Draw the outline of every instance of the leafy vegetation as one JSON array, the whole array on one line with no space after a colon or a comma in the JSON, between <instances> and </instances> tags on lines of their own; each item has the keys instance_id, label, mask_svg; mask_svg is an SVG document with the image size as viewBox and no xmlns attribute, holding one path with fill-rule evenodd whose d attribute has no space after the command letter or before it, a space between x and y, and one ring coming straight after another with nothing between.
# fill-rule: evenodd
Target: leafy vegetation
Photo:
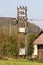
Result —
<instances>
[{"instance_id":1,"label":"leafy vegetation","mask_svg":"<svg viewBox=\"0 0 43 65\"><path fill-rule=\"evenodd\" d=\"M15 56L16 54L16 48L17 40L17 36L15 34L11 35L4 35L3 33L3 37L1 34L0 37L1 35L0 42L0 55L9 56Z\"/></svg>"},{"instance_id":2,"label":"leafy vegetation","mask_svg":"<svg viewBox=\"0 0 43 65\"><path fill-rule=\"evenodd\" d=\"M0 55L3 56L4 55L5 56L9 56L14 57L17 53L18 49L17 51L16 49L17 45L16 47L17 43L17 22L16 18L9 18L5 17L7 18L3 17L0 17ZM27 35L29 33L30 37L29 35L28 39L29 39L28 46L28 50L29 50L28 54L31 55L32 55L33 49L32 40L33 42L34 36L32 35L30 35L31 33L38 34L40 32L40 28L37 26L28 22L27 23ZM20 42L21 42L20 45L21 43L20 47L24 48L25 44L24 46L24 36L23 34ZM24 22L19 23L22 25L20 26L24 26ZM30 50L30 48L31 48L31 49Z\"/></svg>"},{"instance_id":3,"label":"leafy vegetation","mask_svg":"<svg viewBox=\"0 0 43 65\"><path fill-rule=\"evenodd\" d=\"M35 38L35 35L34 34L30 34L28 37L28 55L31 56L32 56L33 51L34 47L33 49L33 43L32 43Z\"/></svg>"}]
</instances>

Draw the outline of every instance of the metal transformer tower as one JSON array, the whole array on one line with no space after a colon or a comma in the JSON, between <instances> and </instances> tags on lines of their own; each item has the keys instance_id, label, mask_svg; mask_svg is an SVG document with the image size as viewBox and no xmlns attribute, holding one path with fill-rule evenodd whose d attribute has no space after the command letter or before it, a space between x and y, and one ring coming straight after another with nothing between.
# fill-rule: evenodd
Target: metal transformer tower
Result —
<instances>
[{"instance_id":1,"label":"metal transformer tower","mask_svg":"<svg viewBox=\"0 0 43 65\"><path fill-rule=\"evenodd\" d=\"M27 57L27 45L28 47L27 42L27 7L21 6L19 7L17 7L17 15L18 27L17 25L18 34L17 32L18 37L17 41L18 41L17 45L18 55L19 55L20 43L20 36L21 38L20 34L23 33L25 38L24 40L25 40L24 44L25 50L25 54ZM24 24L23 25L23 23L24 23Z\"/></svg>"}]
</instances>

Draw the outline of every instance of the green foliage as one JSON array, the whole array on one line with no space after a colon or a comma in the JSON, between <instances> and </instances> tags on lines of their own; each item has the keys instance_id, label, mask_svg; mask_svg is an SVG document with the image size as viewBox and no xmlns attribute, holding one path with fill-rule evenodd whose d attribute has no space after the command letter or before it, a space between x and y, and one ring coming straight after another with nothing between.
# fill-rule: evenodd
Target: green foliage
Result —
<instances>
[{"instance_id":1,"label":"green foliage","mask_svg":"<svg viewBox=\"0 0 43 65\"><path fill-rule=\"evenodd\" d=\"M17 36L14 34L10 36L11 35L6 35L2 34L4 35L0 37L0 54L6 56L15 56L16 54L16 48L17 40Z\"/></svg>"},{"instance_id":2,"label":"green foliage","mask_svg":"<svg viewBox=\"0 0 43 65\"><path fill-rule=\"evenodd\" d=\"M24 40L25 36L22 32L21 34L20 43L20 48L24 48L25 44L24 45L25 42L25 38Z\"/></svg>"},{"instance_id":3,"label":"green foliage","mask_svg":"<svg viewBox=\"0 0 43 65\"><path fill-rule=\"evenodd\" d=\"M11 35L10 37L9 35L8 42L6 49L7 50L9 51L10 49L10 53L8 53L14 56L16 53L16 49L17 39L16 35Z\"/></svg>"},{"instance_id":4,"label":"green foliage","mask_svg":"<svg viewBox=\"0 0 43 65\"><path fill-rule=\"evenodd\" d=\"M20 47L23 48L24 48L24 43L21 42L21 43Z\"/></svg>"},{"instance_id":5,"label":"green foliage","mask_svg":"<svg viewBox=\"0 0 43 65\"><path fill-rule=\"evenodd\" d=\"M28 37L28 55L31 56L32 56L33 50L33 40L35 39L35 35L34 34L30 34Z\"/></svg>"},{"instance_id":6,"label":"green foliage","mask_svg":"<svg viewBox=\"0 0 43 65\"><path fill-rule=\"evenodd\" d=\"M24 39L21 39L20 43L20 47L23 48L24 48L25 44L24 46Z\"/></svg>"}]
</instances>

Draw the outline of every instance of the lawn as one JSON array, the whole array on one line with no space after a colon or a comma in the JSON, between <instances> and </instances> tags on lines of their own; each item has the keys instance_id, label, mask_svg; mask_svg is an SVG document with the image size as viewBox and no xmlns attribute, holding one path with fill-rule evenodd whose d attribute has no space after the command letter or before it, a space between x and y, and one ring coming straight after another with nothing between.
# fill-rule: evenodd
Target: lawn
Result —
<instances>
[{"instance_id":1,"label":"lawn","mask_svg":"<svg viewBox=\"0 0 43 65\"><path fill-rule=\"evenodd\" d=\"M19 59L21 60L0 60L0 65L43 65L43 63L39 63L39 62L26 60L22 59L23 60Z\"/></svg>"}]
</instances>

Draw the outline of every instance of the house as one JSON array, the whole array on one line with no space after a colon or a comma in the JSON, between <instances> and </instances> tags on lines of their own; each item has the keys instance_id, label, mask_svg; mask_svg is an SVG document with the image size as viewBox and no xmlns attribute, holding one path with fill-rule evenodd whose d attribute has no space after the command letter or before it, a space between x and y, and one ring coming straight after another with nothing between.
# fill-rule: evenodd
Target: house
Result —
<instances>
[{"instance_id":1,"label":"house","mask_svg":"<svg viewBox=\"0 0 43 65\"><path fill-rule=\"evenodd\" d=\"M37 37L35 39L33 43L34 47L33 57L34 55L34 57L37 56L40 58L38 59L43 59L43 31L41 31Z\"/></svg>"}]
</instances>

